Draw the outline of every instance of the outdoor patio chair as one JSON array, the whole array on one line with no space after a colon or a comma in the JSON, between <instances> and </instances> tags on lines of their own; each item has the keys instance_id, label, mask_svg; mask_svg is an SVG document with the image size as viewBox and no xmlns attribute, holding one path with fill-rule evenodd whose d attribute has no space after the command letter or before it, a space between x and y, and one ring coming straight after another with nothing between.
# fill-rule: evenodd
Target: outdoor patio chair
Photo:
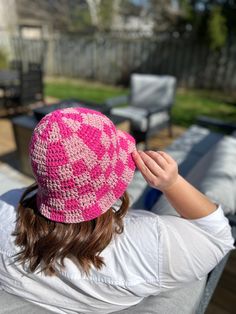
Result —
<instances>
[{"instance_id":1,"label":"outdoor patio chair","mask_svg":"<svg viewBox=\"0 0 236 314\"><path fill-rule=\"evenodd\" d=\"M10 63L10 69L13 70L22 71L22 69L23 65L21 60L11 60Z\"/></svg>"},{"instance_id":2,"label":"outdoor patio chair","mask_svg":"<svg viewBox=\"0 0 236 314\"><path fill-rule=\"evenodd\" d=\"M43 73L42 66L41 64L33 63L29 63L28 67L28 71L24 73L25 72L22 73L21 84L21 103L24 104L29 104L36 101L42 101L44 97L43 90Z\"/></svg>"},{"instance_id":3,"label":"outdoor patio chair","mask_svg":"<svg viewBox=\"0 0 236 314\"><path fill-rule=\"evenodd\" d=\"M111 116L126 117L130 122L130 132L135 138L138 143L144 141L146 147L148 137L154 133L166 127L169 127L169 135L172 136L171 114L171 110L174 103L176 86L176 78L172 76L164 76L141 74L131 74L131 90L129 96L121 96L109 99L105 102L111 109ZM129 102L127 107L117 108L113 108L119 105Z\"/></svg>"},{"instance_id":4,"label":"outdoor patio chair","mask_svg":"<svg viewBox=\"0 0 236 314\"><path fill-rule=\"evenodd\" d=\"M19 84L12 84L7 88L6 93L6 99L7 107L11 107L22 106L27 105L34 102L43 100L43 78L42 65L34 63L29 63L26 69L20 66L18 69L19 73ZM16 62L18 63L13 64L18 67L20 63Z\"/></svg>"}]
</instances>

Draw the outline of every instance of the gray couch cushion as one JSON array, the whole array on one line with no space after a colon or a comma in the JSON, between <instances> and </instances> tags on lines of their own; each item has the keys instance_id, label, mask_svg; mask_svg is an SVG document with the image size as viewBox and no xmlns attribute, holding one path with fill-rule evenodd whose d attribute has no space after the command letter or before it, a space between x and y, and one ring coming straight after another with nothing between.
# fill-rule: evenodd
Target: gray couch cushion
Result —
<instances>
[{"instance_id":1,"label":"gray couch cushion","mask_svg":"<svg viewBox=\"0 0 236 314\"><path fill-rule=\"evenodd\" d=\"M0 290L0 314L50 314L54 313L38 306L28 302L16 296L10 294L4 291Z\"/></svg>"},{"instance_id":2,"label":"gray couch cushion","mask_svg":"<svg viewBox=\"0 0 236 314\"><path fill-rule=\"evenodd\" d=\"M195 166L190 171L186 177L187 180L213 201L222 204L225 214L234 213L236 212L236 169L235 165L236 157L236 138L225 136L197 162ZM163 194L151 210L158 214L166 214L177 215L176 211L173 208L167 201Z\"/></svg>"},{"instance_id":3,"label":"gray couch cushion","mask_svg":"<svg viewBox=\"0 0 236 314\"><path fill-rule=\"evenodd\" d=\"M137 305L121 311L114 313L119 314L195 314L201 299L206 283L206 277L205 279L191 283L185 285L185 287L180 289L164 292L157 296L151 296L147 298Z\"/></svg>"},{"instance_id":4,"label":"gray couch cushion","mask_svg":"<svg viewBox=\"0 0 236 314\"><path fill-rule=\"evenodd\" d=\"M222 204L225 214L234 214L236 211L236 168L235 164L236 160L236 139L232 137L226 136L209 151L197 164L188 175L187 179L214 202Z\"/></svg>"},{"instance_id":5,"label":"gray couch cushion","mask_svg":"<svg viewBox=\"0 0 236 314\"><path fill-rule=\"evenodd\" d=\"M218 143L223 137L221 134L212 132L210 130L194 125L193 125L180 137L173 142L166 150L171 156L175 159L179 166L179 171L181 175L185 177L188 173L203 155L207 153L209 149Z\"/></svg>"},{"instance_id":6,"label":"gray couch cushion","mask_svg":"<svg viewBox=\"0 0 236 314\"><path fill-rule=\"evenodd\" d=\"M194 314L200 302L205 286L206 282L206 277L205 279L191 283L180 289L164 292L157 296L151 296L145 299L140 303L127 309L113 313L118 314L174 314ZM30 303L13 295L11 295L3 291L0 291L0 314L49 314L53 312L47 310L36 305Z\"/></svg>"}]
</instances>

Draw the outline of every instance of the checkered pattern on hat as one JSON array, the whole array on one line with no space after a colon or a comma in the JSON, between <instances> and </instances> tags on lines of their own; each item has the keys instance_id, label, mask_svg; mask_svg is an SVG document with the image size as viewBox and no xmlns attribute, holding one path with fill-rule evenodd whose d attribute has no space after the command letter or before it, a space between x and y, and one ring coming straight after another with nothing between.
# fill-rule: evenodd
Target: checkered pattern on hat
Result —
<instances>
[{"instance_id":1,"label":"checkered pattern on hat","mask_svg":"<svg viewBox=\"0 0 236 314\"><path fill-rule=\"evenodd\" d=\"M33 133L30 145L30 158L33 171L39 188L37 194L37 202L38 208L42 215L53 221L68 223L76 223L93 219L99 216L108 210L124 192L131 181L134 173L135 167L131 154L135 149L135 142L132 136L115 128L114 124L105 116L99 112L93 110L82 108L67 108L65 109L57 110L45 116L36 127Z\"/></svg>"}]
</instances>

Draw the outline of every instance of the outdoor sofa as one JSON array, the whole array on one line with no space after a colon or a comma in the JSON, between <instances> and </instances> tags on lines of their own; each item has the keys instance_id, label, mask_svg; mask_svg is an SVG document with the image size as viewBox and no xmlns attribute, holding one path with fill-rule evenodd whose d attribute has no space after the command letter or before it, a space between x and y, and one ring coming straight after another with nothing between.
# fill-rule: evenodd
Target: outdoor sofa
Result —
<instances>
[{"instance_id":1,"label":"outdoor sofa","mask_svg":"<svg viewBox=\"0 0 236 314\"><path fill-rule=\"evenodd\" d=\"M205 128L193 125L179 138L172 143L166 150L178 161L180 174L185 177L193 184L205 193L214 201L222 204L226 215L228 215L233 225L235 220L236 198L236 169L235 165L236 155L236 135L226 136L219 133L212 132ZM197 314L204 313L227 261L228 254L213 271L203 280L190 283L180 289L162 293L156 297L152 296L148 297L139 304L130 308L115 313L118 314ZM175 211L169 204L161 193L156 190L149 188L139 172L137 170L134 179L129 188L129 192L133 208L146 208L160 214L164 214L177 215ZM41 314L52 313L46 310L0 290L0 314ZM235 226L232 230L235 238Z\"/></svg>"}]
</instances>

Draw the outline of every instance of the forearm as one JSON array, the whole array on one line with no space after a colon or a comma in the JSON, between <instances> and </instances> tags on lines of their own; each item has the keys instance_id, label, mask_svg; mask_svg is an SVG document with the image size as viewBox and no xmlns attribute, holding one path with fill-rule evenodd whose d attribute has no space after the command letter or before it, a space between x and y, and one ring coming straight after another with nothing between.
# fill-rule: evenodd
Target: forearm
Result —
<instances>
[{"instance_id":1,"label":"forearm","mask_svg":"<svg viewBox=\"0 0 236 314\"><path fill-rule=\"evenodd\" d=\"M216 205L209 200L208 198L195 188L182 177L179 175L175 183L167 189L163 191L168 200L171 204L182 217L189 219L195 219L200 218L206 216L210 214L216 210Z\"/></svg>"}]
</instances>

